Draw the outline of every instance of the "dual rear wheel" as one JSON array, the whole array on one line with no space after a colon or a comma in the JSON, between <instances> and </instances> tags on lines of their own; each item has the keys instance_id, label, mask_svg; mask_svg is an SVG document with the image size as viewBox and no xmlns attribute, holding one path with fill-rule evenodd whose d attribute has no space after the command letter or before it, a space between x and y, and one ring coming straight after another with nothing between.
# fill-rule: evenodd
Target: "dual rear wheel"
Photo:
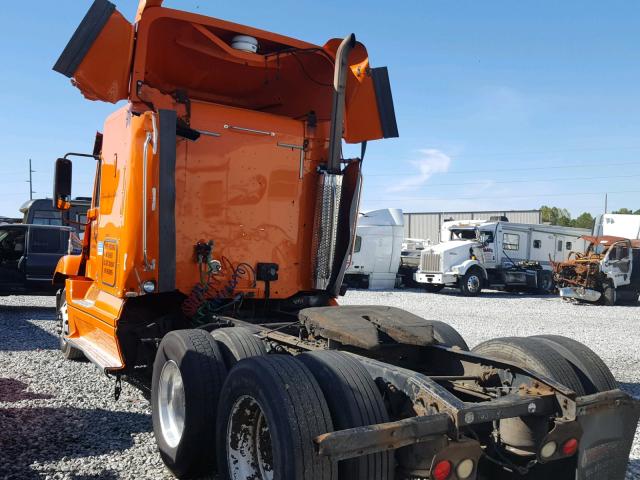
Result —
<instances>
[{"instance_id":1,"label":"dual rear wheel","mask_svg":"<svg viewBox=\"0 0 640 480\"><path fill-rule=\"evenodd\" d=\"M217 469L220 479L239 480L249 478L259 480L328 479L385 480L393 478L394 464L392 452L383 452L335 463L317 454L314 439L323 433L385 422L389 419L378 388L361 363L348 354L336 351L306 353L293 357L285 355L266 355L265 344L245 328L220 329L212 335L202 330L175 331L166 335L159 348L154 369L152 392L154 430L162 458L173 473L180 478L192 478L210 474ZM583 395L617 388L615 379L602 360L592 351L575 340L560 336L547 335L527 338L508 337L487 341L474 348L473 352L509 362L544 375ZM439 343L467 350L466 344L456 330L434 324L434 332ZM528 439L530 426L514 422L509 426L511 435L525 446L536 439Z\"/></svg>"},{"instance_id":2,"label":"dual rear wheel","mask_svg":"<svg viewBox=\"0 0 640 480\"><path fill-rule=\"evenodd\" d=\"M616 382L612 374L597 354L581 343L566 337L555 335L541 335L527 338L509 337L490 340L475 347L472 351L487 357L509 362L533 372L541 374L573 390L578 396L596 393L617 388ZM549 427L547 418L531 416L523 418L510 418L499 422L500 434L503 442L511 452L520 455L534 455Z\"/></svg>"},{"instance_id":3,"label":"dual rear wheel","mask_svg":"<svg viewBox=\"0 0 640 480\"><path fill-rule=\"evenodd\" d=\"M192 478L210 474L217 469L220 479L292 480L297 479L322 480L326 479L385 480L393 478L394 465L392 452L383 452L335 463L328 458L317 455L314 440L319 434L389 421L381 395L375 383L361 364L348 354L335 351L307 353L293 357L285 355L266 355L265 343L242 327L216 330L213 335L201 330L174 331L164 337L157 354L152 385L153 418L154 430L160 452L166 465L178 478Z\"/></svg>"},{"instance_id":4,"label":"dual rear wheel","mask_svg":"<svg viewBox=\"0 0 640 480\"><path fill-rule=\"evenodd\" d=\"M585 345L573 339L558 335L541 335L529 337L508 337L495 339L484 342L473 348L473 352L492 358L508 361L528 370L542 374L575 391L578 395L591 394L618 388L614 377L609 369L599 356Z\"/></svg>"}]
</instances>

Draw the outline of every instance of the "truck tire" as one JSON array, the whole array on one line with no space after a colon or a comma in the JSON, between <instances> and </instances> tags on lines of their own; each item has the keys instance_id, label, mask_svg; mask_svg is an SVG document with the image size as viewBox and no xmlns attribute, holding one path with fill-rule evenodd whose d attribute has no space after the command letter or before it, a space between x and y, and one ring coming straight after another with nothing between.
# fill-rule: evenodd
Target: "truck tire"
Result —
<instances>
[{"instance_id":1,"label":"truck tire","mask_svg":"<svg viewBox=\"0 0 640 480\"><path fill-rule=\"evenodd\" d=\"M426 283L428 284L421 284L424 289L424 290L430 293L437 293L441 291L445 286L445 285L430 284Z\"/></svg>"},{"instance_id":2,"label":"truck tire","mask_svg":"<svg viewBox=\"0 0 640 480\"><path fill-rule=\"evenodd\" d=\"M165 335L158 349L153 367L152 388L152 416L154 433L160 454L166 466L179 478L190 478L211 474L216 468L215 424L218 402L222 385L227 372L222 354L217 343L209 333L203 330L176 330Z\"/></svg>"},{"instance_id":3,"label":"truck tire","mask_svg":"<svg viewBox=\"0 0 640 480\"><path fill-rule=\"evenodd\" d=\"M59 331L59 344L61 352L64 358L68 360L79 360L84 358L84 355L82 351L70 345L65 338L69 334L68 313L68 308L66 298L66 292L63 288L59 293L59 305L57 309L57 315Z\"/></svg>"},{"instance_id":4,"label":"truck tire","mask_svg":"<svg viewBox=\"0 0 640 480\"><path fill-rule=\"evenodd\" d=\"M622 288L617 289L616 294L616 300L618 305L622 304L623 305L637 305L638 303L639 291L632 289Z\"/></svg>"},{"instance_id":5,"label":"truck tire","mask_svg":"<svg viewBox=\"0 0 640 480\"><path fill-rule=\"evenodd\" d=\"M294 357L282 355L269 355L249 358L237 363L228 376L223 388L218 411L216 437L219 446L217 450L220 480L244 480L248 478L259 480L270 478L281 480L328 480L337 478L337 465L328 458L316 455L314 437L334 430L330 413L320 387L308 368Z\"/></svg>"},{"instance_id":6,"label":"truck tire","mask_svg":"<svg viewBox=\"0 0 640 480\"><path fill-rule=\"evenodd\" d=\"M617 293L615 288L610 282L604 285L602 296L602 304L606 306L615 306L617 299Z\"/></svg>"},{"instance_id":7,"label":"truck tire","mask_svg":"<svg viewBox=\"0 0 640 480\"><path fill-rule=\"evenodd\" d=\"M298 355L297 359L306 365L318 382L327 402L335 430L339 430L371 425L390 421L382 397L375 383L363 366L351 356L337 351L319 351ZM393 478L394 472L393 452L387 451L342 461L338 463L338 478L361 480L388 480Z\"/></svg>"},{"instance_id":8,"label":"truck tire","mask_svg":"<svg viewBox=\"0 0 640 480\"><path fill-rule=\"evenodd\" d=\"M578 377L567 360L552 347L543 340L538 338L505 337L486 341L473 348L473 352L491 358L508 361L528 370L539 373L575 391L578 396L584 395L584 389ZM503 442L511 448L512 453L519 454L523 452L535 453L542 439L547 434L549 427L547 420L543 417L530 416L504 419L499 422L499 429Z\"/></svg>"},{"instance_id":9,"label":"truck tire","mask_svg":"<svg viewBox=\"0 0 640 480\"><path fill-rule=\"evenodd\" d=\"M265 343L252 334L251 331L243 327L231 327L218 329L211 332L212 336L218 343L225 361L226 368L230 370L238 361L255 356L261 356L267 354Z\"/></svg>"},{"instance_id":10,"label":"truck tire","mask_svg":"<svg viewBox=\"0 0 640 480\"><path fill-rule=\"evenodd\" d=\"M520 337L506 337L486 341L473 348L472 352L492 358L508 361L528 370L542 374L574 391L579 395L584 395L585 391L578 377L570 364L566 359L544 340L531 337L526 338Z\"/></svg>"},{"instance_id":11,"label":"truck tire","mask_svg":"<svg viewBox=\"0 0 640 480\"><path fill-rule=\"evenodd\" d=\"M539 335L531 338L538 338L546 342L568 361L578 376L582 384L586 394L591 394L619 388L613 375L602 359L593 351L583 344L573 339L557 335Z\"/></svg>"},{"instance_id":12,"label":"truck tire","mask_svg":"<svg viewBox=\"0 0 640 480\"><path fill-rule=\"evenodd\" d=\"M481 293L484 281L484 276L481 270L476 267L471 267L459 281L460 289L463 296L473 297L477 296Z\"/></svg>"},{"instance_id":13,"label":"truck tire","mask_svg":"<svg viewBox=\"0 0 640 480\"><path fill-rule=\"evenodd\" d=\"M449 347L457 347L464 351L469 351L469 348L463 337L461 336L457 330L448 324L440 321L433 320L428 322L433 325L434 339L440 344Z\"/></svg>"},{"instance_id":14,"label":"truck tire","mask_svg":"<svg viewBox=\"0 0 640 480\"><path fill-rule=\"evenodd\" d=\"M548 270L540 270L538 273L538 288L537 290L541 293L550 293L554 291L555 285L552 272Z\"/></svg>"}]
</instances>

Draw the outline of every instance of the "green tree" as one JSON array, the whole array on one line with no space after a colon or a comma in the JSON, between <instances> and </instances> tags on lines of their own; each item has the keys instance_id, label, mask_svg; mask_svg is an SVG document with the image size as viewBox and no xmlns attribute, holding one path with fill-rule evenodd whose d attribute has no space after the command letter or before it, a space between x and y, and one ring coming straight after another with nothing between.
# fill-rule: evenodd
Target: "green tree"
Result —
<instances>
[{"instance_id":1,"label":"green tree","mask_svg":"<svg viewBox=\"0 0 640 480\"><path fill-rule=\"evenodd\" d=\"M584 212L575 219L571 220L571 226L578 228L592 229L594 224L594 219L592 215L588 212Z\"/></svg>"},{"instance_id":2,"label":"green tree","mask_svg":"<svg viewBox=\"0 0 640 480\"><path fill-rule=\"evenodd\" d=\"M632 215L630 214L636 215L640 215L640 209L634 211L630 209L626 208L619 208L621 209L611 212L614 214L627 214Z\"/></svg>"},{"instance_id":3,"label":"green tree","mask_svg":"<svg viewBox=\"0 0 640 480\"><path fill-rule=\"evenodd\" d=\"M541 217L543 223L549 223L553 225L569 226L571 223L571 216L568 210L556 207L542 206L540 210L541 210Z\"/></svg>"},{"instance_id":4,"label":"green tree","mask_svg":"<svg viewBox=\"0 0 640 480\"><path fill-rule=\"evenodd\" d=\"M635 212L630 209L626 208L619 208L621 209L611 212L614 214L640 214L640 210L638 210Z\"/></svg>"}]
</instances>

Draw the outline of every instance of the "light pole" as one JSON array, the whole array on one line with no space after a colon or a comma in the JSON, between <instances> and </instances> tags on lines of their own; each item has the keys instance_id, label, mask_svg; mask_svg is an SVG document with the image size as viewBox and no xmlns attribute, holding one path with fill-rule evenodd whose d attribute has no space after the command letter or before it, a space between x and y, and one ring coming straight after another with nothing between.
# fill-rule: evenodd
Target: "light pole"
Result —
<instances>
[{"instance_id":1,"label":"light pole","mask_svg":"<svg viewBox=\"0 0 640 480\"><path fill-rule=\"evenodd\" d=\"M33 193L36 193L33 191L32 182L32 173L36 173L34 172L36 171L32 170L32 162L30 158L29 160L29 181L28 179L30 194L30 200L34 199L33 198Z\"/></svg>"}]
</instances>

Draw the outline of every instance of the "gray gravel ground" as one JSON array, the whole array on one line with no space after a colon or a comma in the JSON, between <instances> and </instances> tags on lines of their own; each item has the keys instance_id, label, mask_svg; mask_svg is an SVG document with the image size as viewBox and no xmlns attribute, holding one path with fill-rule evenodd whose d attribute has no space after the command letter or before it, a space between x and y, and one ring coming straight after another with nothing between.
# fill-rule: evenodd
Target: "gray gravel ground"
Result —
<instances>
[{"instance_id":1,"label":"gray gravel ground","mask_svg":"<svg viewBox=\"0 0 640 480\"><path fill-rule=\"evenodd\" d=\"M148 403L136 389L125 384L119 402L113 402L113 382L89 363L64 361L59 353L55 330L54 298L50 297L0 297L0 479L155 479L172 478L164 467L155 447ZM453 291L446 290L439 294L411 291L379 292L351 291L341 300L341 304L386 304L406 309L424 317L447 321L459 330L471 346L495 336L553 333L571 336L587 344L606 360L623 389L640 398L640 307L607 307L567 304L554 297L535 297L488 292L474 299L460 297ZM636 433L627 479L640 479L640 434Z\"/></svg>"},{"instance_id":2,"label":"gray gravel ground","mask_svg":"<svg viewBox=\"0 0 640 480\"><path fill-rule=\"evenodd\" d=\"M55 297L0 297L0 479L154 479L173 478L164 467L154 443L149 405L137 389L124 384L119 402L113 400L114 383L90 363L65 361L59 353L55 327Z\"/></svg>"}]
</instances>

